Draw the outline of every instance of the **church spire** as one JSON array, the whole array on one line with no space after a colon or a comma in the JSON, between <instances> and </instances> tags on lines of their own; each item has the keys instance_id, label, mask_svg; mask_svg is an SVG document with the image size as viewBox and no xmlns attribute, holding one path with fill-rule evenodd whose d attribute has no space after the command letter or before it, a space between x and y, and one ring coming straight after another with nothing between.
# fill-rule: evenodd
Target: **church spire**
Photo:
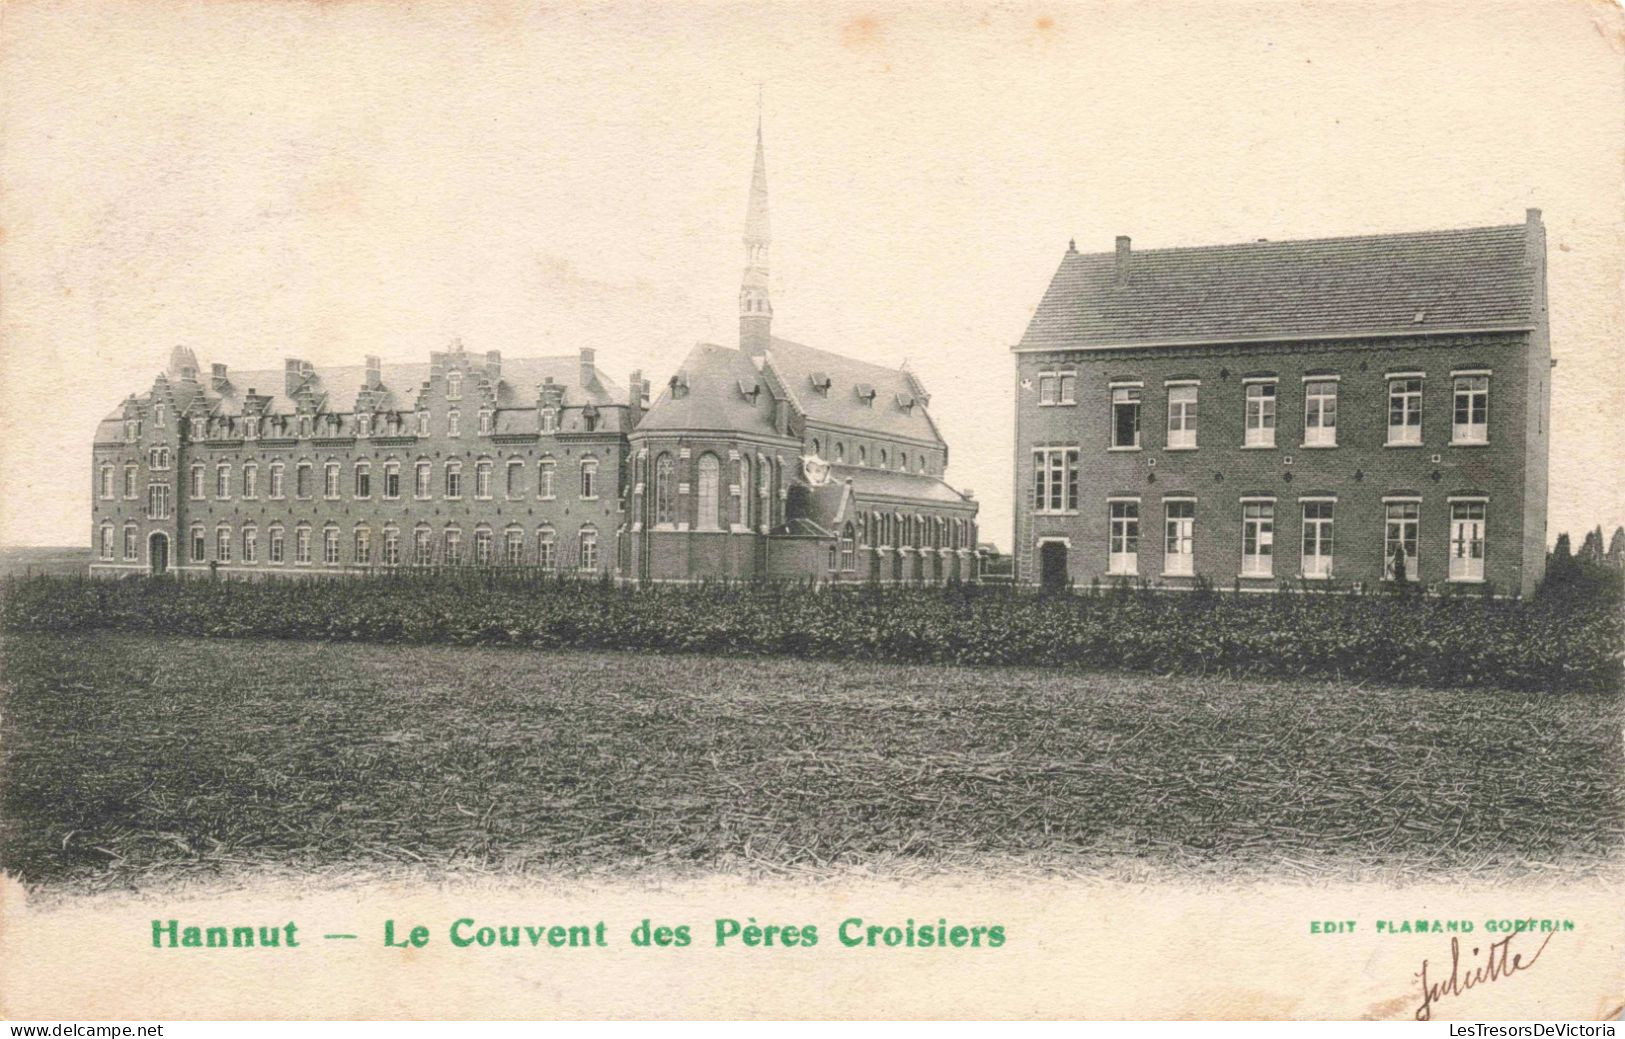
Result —
<instances>
[{"instance_id":1,"label":"church spire","mask_svg":"<svg viewBox=\"0 0 1625 1039\"><path fill-rule=\"evenodd\" d=\"M746 252L746 263L740 291L740 347L748 353L758 354L767 348L770 340L772 311L768 287L769 248L771 240L761 116L759 99L758 122L754 163L743 241Z\"/></svg>"}]
</instances>

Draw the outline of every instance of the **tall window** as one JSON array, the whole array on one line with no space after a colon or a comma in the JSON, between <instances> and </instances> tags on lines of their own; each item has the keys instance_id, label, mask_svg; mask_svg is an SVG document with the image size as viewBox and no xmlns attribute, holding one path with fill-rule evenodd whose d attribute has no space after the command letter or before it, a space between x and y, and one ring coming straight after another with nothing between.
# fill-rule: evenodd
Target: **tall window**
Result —
<instances>
[{"instance_id":1,"label":"tall window","mask_svg":"<svg viewBox=\"0 0 1625 1039\"><path fill-rule=\"evenodd\" d=\"M1394 580L1397 573L1396 564L1402 557L1407 580L1415 581L1419 574L1418 551L1418 538L1420 503L1415 501L1402 501L1386 503L1386 514L1383 570L1385 579Z\"/></svg>"},{"instance_id":2,"label":"tall window","mask_svg":"<svg viewBox=\"0 0 1625 1039\"><path fill-rule=\"evenodd\" d=\"M460 437L460 413L456 410L452 410L447 412L447 437Z\"/></svg>"},{"instance_id":3,"label":"tall window","mask_svg":"<svg viewBox=\"0 0 1625 1039\"><path fill-rule=\"evenodd\" d=\"M1486 504L1481 501L1451 503L1450 552L1448 578L1453 581L1481 581L1484 577Z\"/></svg>"},{"instance_id":4,"label":"tall window","mask_svg":"<svg viewBox=\"0 0 1625 1039\"><path fill-rule=\"evenodd\" d=\"M124 527L123 535L123 558L127 561L132 561L138 559L138 536L137 527L131 522Z\"/></svg>"},{"instance_id":5,"label":"tall window","mask_svg":"<svg viewBox=\"0 0 1625 1039\"><path fill-rule=\"evenodd\" d=\"M103 499L110 499L114 497L114 478L113 467L109 464L102 464L99 470L99 496ZM194 472L200 471L198 467L193 466Z\"/></svg>"},{"instance_id":6,"label":"tall window","mask_svg":"<svg viewBox=\"0 0 1625 1039\"><path fill-rule=\"evenodd\" d=\"M245 528L242 533L242 562L247 563L257 563L258 555L258 548L257 529L251 526Z\"/></svg>"},{"instance_id":7,"label":"tall window","mask_svg":"<svg viewBox=\"0 0 1625 1039\"><path fill-rule=\"evenodd\" d=\"M591 458L584 458L580 464L580 497L584 500L592 500L598 497L597 479L599 466L598 460Z\"/></svg>"},{"instance_id":8,"label":"tall window","mask_svg":"<svg viewBox=\"0 0 1625 1039\"><path fill-rule=\"evenodd\" d=\"M1109 573L1127 575L1138 573L1139 501L1124 500L1109 502Z\"/></svg>"},{"instance_id":9,"label":"tall window","mask_svg":"<svg viewBox=\"0 0 1625 1039\"><path fill-rule=\"evenodd\" d=\"M194 563L202 563L206 561L207 555L207 543L205 530L202 525L195 525L189 531L190 561Z\"/></svg>"},{"instance_id":10,"label":"tall window","mask_svg":"<svg viewBox=\"0 0 1625 1039\"><path fill-rule=\"evenodd\" d=\"M269 479L268 494L271 499L280 499L284 497L284 477L285 465L280 462L273 462L269 467Z\"/></svg>"},{"instance_id":11,"label":"tall window","mask_svg":"<svg viewBox=\"0 0 1625 1039\"><path fill-rule=\"evenodd\" d=\"M431 463L427 461L419 461L415 467L414 497L418 499L428 499L431 495L431 484L432 470Z\"/></svg>"},{"instance_id":12,"label":"tall window","mask_svg":"<svg viewBox=\"0 0 1625 1039\"><path fill-rule=\"evenodd\" d=\"M557 431L558 425L558 411L554 408L542 408L539 413L540 429L541 433L552 433Z\"/></svg>"},{"instance_id":13,"label":"tall window","mask_svg":"<svg viewBox=\"0 0 1625 1039\"><path fill-rule=\"evenodd\" d=\"M340 495L340 465L336 462L327 462L324 467L324 498L331 500L338 499Z\"/></svg>"},{"instance_id":14,"label":"tall window","mask_svg":"<svg viewBox=\"0 0 1625 1039\"><path fill-rule=\"evenodd\" d=\"M506 475L505 494L510 499L519 497L523 495L523 489L522 485L524 464L521 459L509 459L506 468Z\"/></svg>"},{"instance_id":15,"label":"tall window","mask_svg":"<svg viewBox=\"0 0 1625 1039\"><path fill-rule=\"evenodd\" d=\"M295 564L309 564L311 560L311 529L307 526L300 526L296 528L295 543Z\"/></svg>"},{"instance_id":16,"label":"tall window","mask_svg":"<svg viewBox=\"0 0 1625 1039\"><path fill-rule=\"evenodd\" d=\"M462 385L463 377L460 372L452 371L447 376L447 393L446 395L448 400L460 400L462 395Z\"/></svg>"},{"instance_id":17,"label":"tall window","mask_svg":"<svg viewBox=\"0 0 1625 1039\"><path fill-rule=\"evenodd\" d=\"M221 563L229 563L232 558L232 535L229 527L221 526L216 530L216 558Z\"/></svg>"},{"instance_id":18,"label":"tall window","mask_svg":"<svg viewBox=\"0 0 1625 1039\"><path fill-rule=\"evenodd\" d=\"M553 460L544 458L538 462L538 498L549 499L555 497L554 483L556 464Z\"/></svg>"},{"instance_id":19,"label":"tall window","mask_svg":"<svg viewBox=\"0 0 1625 1039\"><path fill-rule=\"evenodd\" d=\"M100 529L99 556L102 560L112 560L115 554L114 535L114 526L110 523L103 523Z\"/></svg>"},{"instance_id":20,"label":"tall window","mask_svg":"<svg viewBox=\"0 0 1625 1039\"><path fill-rule=\"evenodd\" d=\"M518 528L510 528L505 531L504 540L504 562L509 566L517 566L523 563L524 551L524 538L523 531Z\"/></svg>"},{"instance_id":21,"label":"tall window","mask_svg":"<svg viewBox=\"0 0 1625 1039\"><path fill-rule=\"evenodd\" d=\"M285 537L283 528L279 526L272 526L268 532L268 563L280 565L285 561Z\"/></svg>"},{"instance_id":22,"label":"tall window","mask_svg":"<svg viewBox=\"0 0 1625 1039\"><path fill-rule=\"evenodd\" d=\"M1194 520L1195 502L1188 500L1165 500L1165 550L1164 573L1175 576L1188 576L1194 574Z\"/></svg>"},{"instance_id":23,"label":"tall window","mask_svg":"<svg viewBox=\"0 0 1625 1039\"><path fill-rule=\"evenodd\" d=\"M370 530L364 526L354 530L354 563L361 565L368 565L371 561L371 543Z\"/></svg>"},{"instance_id":24,"label":"tall window","mask_svg":"<svg viewBox=\"0 0 1625 1039\"><path fill-rule=\"evenodd\" d=\"M844 527L840 541L840 570L848 572L856 571L856 555L855 532L852 523L847 523Z\"/></svg>"},{"instance_id":25,"label":"tall window","mask_svg":"<svg viewBox=\"0 0 1625 1039\"><path fill-rule=\"evenodd\" d=\"M1140 446L1140 413L1142 393L1139 387L1120 386L1112 389L1112 430L1111 447L1116 448L1136 448Z\"/></svg>"},{"instance_id":26,"label":"tall window","mask_svg":"<svg viewBox=\"0 0 1625 1039\"><path fill-rule=\"evenodd\" d=\"M1487 443L1488 375L1464 375L1454 378L1452 443Z\"/></svg>"},{"instance_id":27,"label":"tall window","mask_svg":"<svg viewBox=\"0 0 1625 1039\"><path fill-rule=\"evenodd\" d=\"M1075 374L1071 372L1040 373L1039 380L1039 406L1071 405L1075 403Z\"/></svg>"},{"instance_id":28,"label":"tall window","mask_svg":"<svg viewBox=\"0 0 1625 1039\"><path fill-rule=\"evenodd\" d=\"M1039 448L1034 451L1034 488L1033 507L1035 512L1044 513L1071 512L1077 510L1079 475L1078 469L1079 448Z\"/></svg>"},{"instance_id":29,"label":"tall window","mask_svg":"<svg viewBox=\"0 0 1625 1039\"><path fill-rule=\"evenodd\" d=\"M493 534L490 529L481 527L475 531L475 546L474 561L477 566L484 567L490 566L493 560Z\"/></svg>"},{"instance_id":30,"label":"tall window","mask_svg":"<svg viewBox=\"0 0 1625 1039\"><path fill-rule=\"evenodd\" d=\"M1422 440L1421 417L1423 379L1419 377L1402 377L1389 379L1388 431L1387 444L1420 444Z\"/></svg>"},{"instance_id":31,"label":"tall window","mask_svg":"<svg viewBox=\"0 0 1625 1039\"><path fill-rule=\"evenodd\" d=\"M339 530L335 527L326 527L323 532L323 563L330 566L340 564L340 547Z\"/></svg>"},{"instance_id":32,"label":"tall window","mask_svg":"<svg viewBox=\"0 0 1625 1039\"><path fill-rule=\"evenodd\" d=\"M549 527L542 527L538 533L538 554L537 563L538 567L544 570L550 570L554 568L556 560L555 553L556 538L553 529Z\"/></svg>"},{"instance_id":33,"label":"tall window","mask_svg":"<svg viewBox=\"0 0 1625 1039\"><path fill-rule=\"evenodd\" d=\"M1276 413L1276 384L1272 382L1255 382L1246 384L1245 447L1273 447L1275 443Z\"/></svg>"},{"instance_id":34,"label":"tall window","mask_svg":"<svg viewBox=\"0 0 1625 1039\"><path fill-rule=\"evenodd\" d=\"M462 495L461 472L461 462L449 461L445 464L444 485L444 496L449 499L460 499Z\"/></svg>"},{"instance_id":35,"label":"tall window","mask_svg":"<svg viewBox=\"0 0 1625 1039\"><path fill-rule=\"evenodd\" d=\"M193 464L189 469L189 497L194 500L200 500L204 498L206 493L205 479L206 481L205 468L202 464ZM110 496L111 489L110 468L104 468L104 484L108 492L104 497Z\"/></svg>"},{"instance_id":36,"label":"tall window","mask_svg":"<svg viewBox=\"0 0 1625 1039\"><path fill-rule=\"evenodd\" d=\"M424 410L417 411L417 435L421 437L429 436L430 418L428 411Z\"/></svg>"},{"instance_id":37,"label":"tall window","mask_svg":"<svg viewBox=\"0 0 1625 1039\"><path fill-rule=\"evenodd\" d=\"M369 499L371 495L370 472L370 464L365 462L359 462L355 464L354 475L354 497L358 499Z\"/></svg>"},{"instance_id":38,"label":"tall window","mask_svg":"<svg viewBox=\"0 0 1625 1039\"><path fill-rule=\"evenodd\" d=\"M772 466L767 458L759 456L757 466L758 507L757 521L760 528L770 527L773 521L772 480ZM883 448L881 454L881 464L885 466L885 453Z\"/></svg>"},{"instance_id":39,"label":"tall window","mask_svg":"<svg viewBox=\"0 0 1625 1039\"><path fill-rule=\"evenodd\" d=\"M579 534L579 569L584 572L595 572L598 567L598 533L593 527L583 527Z\"/></svg>"},{"instance_id":40,"label":"tall window","mask_svg":"<svg viewBox=\"0 0 1625 1039\"><path fill-rule=\"evenodd\" d=\"M1168 406L1167 447L1176 449L1197 447L1198 386L1194 384L1177 384L1167 387Z\"/></svg>"},{"instance_id":41,"label":"tall window","mask_svg":"<svg viewBox=\"0 0 1625 1039\"><path fill-rule=\"evenodd\" d=\"M313 420L310 415L301 416L299 423L300 436L305 437L311 437L313 430Z\"/></svg>"},{"instance_id":42,"label":"tall window","mask_svg":"<svg viewBox=\"0 0 1625 1039\"><path fill-rule=\"evenodd\" d=\"M216 483L215 494L218 499L226 499L230 497L230 466L226 463L220 463L216 469Z\"/></svg>"},{"instance_id":43,"label":"tall window","mask_svg":"<svg viewBox=\"0 0 1625 1039\"><path fill-rule=\"evenodd\" d=\"M491 429L492 413L488 410L482 409L479 413L479 431L481 435L490 435Z\"/></svg>"},{"instance_id":44,"label":"tall window","mask_svg":"<svg viewBox=\"0 0 1625 1039\"><path fill-rule=\"evenodd\" d=\"M356 415L357 430L358 436L363 437L369 436L371 429L371 415L364 413Z\"/></svg>"},{"instance_id":45,"label":"tall window","mask_svg":"<svg viewBox=\"0 0 1625 1039\"><path fill-rule=\"evenodd\" d=\"M719 461L715 455L707 453L698 459L696 483L697 487L697 508L696 525L698 529L707 530L717 529L719 525Z\"/></svg>"},{"instance_id":46,"label":"tall window","mask_svg":"<svg viewBox=\"0 0 1625 1039\"><path fill-rule=\"evenodd\" d=\"M166 484L150 484L147 505L147 515L149 519L165 519L169 517L171 488Z\"/></svg>"},{"instance_id":47,"label":"tall window","mask_svg":"<svg viewBox=\"0 0 1625 1039\"><path fill-rule=\"evenodd\" d=\"M675 475L673 458L668 454L661 454L655 463L655 523L660 524L671 524L675 522Z\"/></svg>"},{"instance_id":48,"label":"tall window","mask_svg":"<svg viewBox=\"0 0 1625 1039\"><path fill-rule=\"evenodd\" d=\"M137 495L137 488L138 468L135 463L125 464L123 472L123 498L128 499L134 499Z\"/></svg>"},{"instance_id":49,"label":"tall window","mask_svg":"<svg viewBox=\"0 0 1625 1039\"><path fill-rule=\"evenodd\" d=\"M400 535L398 529L391 527L386 527L383 534L382 560L384 565L393 567L400 565Z\"/></svg>"},{"instance_id":50,"label":"tall window","mask_svg":"<svg viewBox=\"0 0 1625 1039\"><path fill-rule=\"evenodd\" d=\"M1308 501L1302 503L1302 537L1301 572L1307 578L1329 578L1332 574L1333 552L1333 523L1334 503L1327 501Z\"/></svg>"},{"instance_id":51,"label":"tall window","mask_svg":"<svg viewBox=\"0 0 1625 1039\"><path fill-rule=\"evenodd\" d=\"M1331 380L1313 380L1305 383L1304 446L1334 446L1336 442L1338 382Z\"/></svg>"},{"instance_id":52,"label":"tall window","mask_svg":"<svg viewBox=\"0 0 1625 1039\"><path fill-rule=\"evenodd\" d=\"M398 499L400 495L400 467L398 462L389 461L384 464L383 475L383 496L387 499Z\"/></svg>"},{"instance_id":53,"label":"tall window","mask_svg":"<svg viewBox=\"0 0 1625 1039\"><path fill-rule=\"evenodd\" d=\"M417 566L428 566L433 560L431 531L426 527L420 527L414 530L413 555L413 564Z\"/></svg>"},{"instance_id":54,"label":"tall window","mask_svg":"<svg viewBox=\"0 0 1625 1039\"><path fill-rule=\"evenodd\" d=\"M1244 508L1242 576L1270 576L1273 572L1273 530L1274 502L1245 502Z\"/></svg>"},{"instance_id":55,"label":"tall window","mask_svg":"<svg viewBox=\"0 0 1625 1039\"><path fill-rule=\"evenodd\" d=\"M256 464L250 462L244 464L242 471L242 497L252 499L257 497L257 476L258 468Z\"/></svg>"},{"instance_id":56,"label":"tall window","mask_svg":"<svg viewBox=\"0 0 1625 1039\"><path fill-rule=\"evenodd\" d=\"M313 489L313 465L307 461L300 461L296 466L296 484L295 489L296 497L300 499L307 499L311 497Z\"/></svg>"}]
</instances>

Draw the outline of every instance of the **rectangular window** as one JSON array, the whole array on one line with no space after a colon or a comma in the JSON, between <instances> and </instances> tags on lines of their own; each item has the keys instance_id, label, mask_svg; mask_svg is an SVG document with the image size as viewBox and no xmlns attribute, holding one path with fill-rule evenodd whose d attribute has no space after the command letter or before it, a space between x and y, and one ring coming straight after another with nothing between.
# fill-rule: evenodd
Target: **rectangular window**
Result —
<instances>
[{"instance_id":1,"label":"rectangular window","mask_svg":"<svg viewBox=\"0 0 1625 1039\"><path fill-rule=\"evenodd\" d=\"M1403 563L1406 580L1415 581L1419 574L1418 551L1418 538L1420 503L1415 501L1387 502L1386 513L1384 551L1384 580L1395 580L1399 564Z\"/></svg>"},{"instance_id":2,"label":"rectangular window","mask_svg":"<svg viewBox=\"0 0 1625 1039\"><path fill-rule=\"evenodd\" d=\"M1198 388L1195 384L1172 385L1167 388L1168 402L1167 447L1171 449L1187 449L1196 447L1198 400Z\"/></svg>"},{"instance_id":3,"label":"rectangular window","mask_svg":"<svg viewBox=\"0 0 1625 1039\"><path fill-rule=\"evenodd\" d=\"M1194 574L1194 520L1195 502L1187 500L1165 500L1165 552L1164 573L1171 576L1190 576Z\"/></svg>"},{"instance_id":4,"label":"rectangular window","mask_svg":"<svg viewBox=\"0 0 1625 1039\"><path fill-rule=\"evenodd\" d=\"M123 476L123 498L128 499L134 499L137 495L137 479L138 469L135 464L128 464L124 467Z\"/></svg>"},{"instance_id":5,"label":"rectangular window","mask_svg":"<svg viewBox=\"0 0 1625 1039\"><path fill-rule=\"evenodd\" d=\"M324 564L331 566L340 563L339 532L336 528L329 528L324 530L324 537L323 556Z\"/></svg>"},{"instance_id":6,"label":"rectangular window","mask_svg":"<svg viewBox=\"0 0 1625 1039\"><path fill-rule=\"evenodd\" d=\"M505 532L505 563L510 566L517 566L523 564L524 548L524 535L522 530L512 529Z\"/></svg>"},{"instance_id":7,"label":"rectangular window","mask_svg":"<svg viewBox=\"0 0 1625 1039\"><path fill-rule=\"evenodd\" d=\"M104 465L99 470L99 496L103 499L112 499L114 495L114 479L112 466Z\"/></svg>"},{"instance_id":8,"label":"rectangular window","mask_svg":"<svg viewBox=\"0 0 1625 1039\"><path fill-rule=\"evenodd\" d=\"M1335 446L1336 440L1338 382L1326 380L1315 380L1305 382L1304 446Z\"/></svg>"},{"instance_id":9,"label":"rectangular window","mask_svg":"<svg viewBox=\"0 0 1625 1039\"><path fill-rule=\"evenodd\" d=\"M284 467L280 462L270 466L268 496L273 499L281 499L284 495Z\"/></svg>"},{"instance_id":10,"label":"rectangular window","mask_svg":"<svg viewBox=\"0 0 1625 1039\"><path fill-rule=\"evenodd\" d=\"M354 562L360 565L369 565L371 558L371 550L370 531L363 529L357 529L354 534Z\"/></svg>"},{"instance_id":11,"label":"rectangular window","mask_svg":"<svg viewBox=\"0 0 1625 1039\"><path fill-rule=\"evenodd\" d=\"M106 525L100 529L100 558L104 560L110 560L114 558L114 534L112 526Z\"/></svg>"},{"instance_id":12,"label":"rectangular window","mask_svg":"<svg viewBox=\"0 0 1625 1039\"><path fill-rule=\"evenodd\" d=\"M1242 576L1268 577L1273 575L1273 534L1274 502L1245 502L1244 508Z\"/></svg>"},{"instance_id":13,"label":"rectangular window","mask_svg":"<svg viewBox=\"0 0 1625 1039\"><path fill-rule=\"evenodd\" d=\"M222 527L217 530L217 539L216 552L217 560L221 563L230 563L232 556L232 537L229 528Z\"/></svg>"},{"instance_id":14,"label":"rectangular window","mask_svg":"<svg viewBox=\"0 0 1625 1039\"><path fill-rule=\"evenodd\" d=\"M1276 384L1272 382L1256 382L1246 384L1245 447L1275 447L1276 409Z\"/></svg>"},{"instance_id":15,"label":"rectangular window","mask_svg":"<svg viewBox=\"0 0 1625 1039\"><path fill-rule=\"evenodd\" d=\"M194 563L202 563L206 561L206 553L207 549L205 532L201 526L191 529L190 536L190 561Z\"/></svg>"},{"instance_id":16,"label":"rectangular window","mask_svg":"<svg viewBox=\"0 0 1625 1039\"><path fill-rule=\"evenodd\" d=\"M398 499L400 495L400 477L399 466L394 463L385 464L384 476L383 496L388 499Z\"/></svg>"},{"instance_id":17,"label":"rectangular window","mask_svg":"<svg viewBox=\"0 0 1625 1039\"><path fill-rule=\"evenodd\" d=\"M1112 389L1112 432L1111 447L1119 449L1139 448L1140 444L1140 411L1142 394L1140 388L1121 386Z\"/></svg>"},{"instance_id":18,"label":"rectangular window","mask_svg":"<svg viewBox=\"0 0 1625 1039\"><path fill-rule=\"evenodd\" d=\"M1484 577L1486 503L1480 502L1451 502L1450 552L1448 578L1453 581L1482 581Z\"/></svg>"},{"instance_id":19,"label":"rectangular window","mask_svg":"<svg viewBox=\"0 0 1625 1039\"><path fill-rule=\"evenodd\" d=\"M189 471L189 497L194 500L202 500L205 496L205 468L201 465L193 465Z\"/></svg>"},{"instance_id":20,"label":"rectangular window","mask_svg":"<svg viewBox=\"0 0 1625 1039\"><path fill-rule=\"evenodd\" d=\"M1452 442L1471 444L1487 443L1488 375L1466 375L1456 377L1454 381L1454 395Z\"/></svg>"},{"instance_id":21,"label":"rectangular window","mask_svg":"<svg viewBox=\"0 0 1625 1039\"><path fill-rule=\"evenodd\" d=\"M447 529L444 534L444 560L447 565L461 565L461 535L458 529Z\"/></svg>"},{"instance_id":22,"label":"rectangular window","mask_svg":"<svg viewBox=\"0 0 1625 1039\"><path fill-rule=\"evenodd\" d=\"M257 530L250 528L243 531L243 548L242 557L243 563L257 563Z\"/></svg>"},{"instance_id":23,"label":"rectangular window","mask_svg":"<svg viewBox=\"0 0 1625 1039\"><path fill-rule=\"evenodd\" d=\"M273 528L269 531L268 554L268 561L273 564L283 564L285 556L284 545L284 531L280 528Z\"/></svg>"},{"instance_id":24,"label":"rectangular window","mask_svg":"<svg viewBox=\"0 0 1625 1039\"><path fill-rule=\"evenodd\" d=\"M1389 379L1388 431L1387 444L1422 444L1421 420L1422 390L1423 380L1419 377L1402 377Z\"/></svg>"},{"instance_id":25,"label":"rectangular window","mask_svg":"<svg viewBox=\"0 0 1625 1039\"><path fill-rule=\"evenodd\" d=\"M228 499L230 495L230 469L228 465L223 464L217 467L216 476L216 498L221 499Z\"/></svg>"},{"instance_id":26,"label":"rectangular window","mask_svg":"<svg viewBox=\"0 0 1625 1039\"><path fill-rule=\"evenodd\" d=\"M461 475L460 466L455 464L448 464L445 473L445 497L449 499L461 499Z\"/></svg>"},{"instance_id":27,"label":"rectangular window","mask_svg":"<svg viewBox=\"0 0 1625 1039\"><path fill-rule=\"evenodd\" d=\"M1071 405L1075 403L1075 375L1070 372L1052 372L1039 375L1039 406Z\"/></svg>"},{"instance_id":28,"label":"rectangular window","mask_svg":"<svg viewBox=\"0 0 1625 1039\"><path fill-rule=\"evenodd\" d=\"M432 551L431 532L426 529L419 529L414 532L414 549L413 560L415 566L428 566L432 561Z\"/></svg>"},{"instance_id":29,"label":"rectangular window","mask_svg":"<svg viewBox=\"0 0 1625 1039\"><path fill-rule=\"evenodd\" d=\"M1040 513L1067 513L1077 510L1079 474L1078 470L1079 448L1040 448L1034 451L1034 473L1035 477L1033 505L1034 511Z\"/></svg>"},{"instance_id":30,"label":"rectangular window","mask_svg":"<svg viewBox=\"0 0 1625 1039\"><path fill-rule=\"evenodd\" d=\"M147 514L149 519L168 519L170 508L170 487L166 484L150 484L147 506Z\"/></svg>"},{"instance_id":31,"label":"rectangular window","mask_svg":"<svg viewBox=\"0 0 1625 1039\"><path fill-rule=\"evenodd\" d=\"M398 566L400 561L400 543L398 531L386 530L384 534L383 547L383 563L387 566Z\"/></svg>"},{"instance_id":32,"label":"rectangular window","mask_svg":"<svg viewBox=\"0 0 1625 1039\"><path fill-rule=\"evenodd\" d=\"M328 463L324 468L324 498L334 500L340 498L340 466L336 463Z\"/></svg>"},{"instance_id":33,"label":"rectangular window","mask_svg":"<svg viewBox=\"0 0 1625 1039\"><path fill-rule=\"evenodd\" d=\"M555 463L550 460L544 460L538 463L538 497L549 500L555 496L554 489Z\"/></svg>"},{"instance_id":34,"label":"rectangular window","mask_svg":"<svg viewBox=\"0 0 1625 1039\"><path fill-rule=\"evenodd\" d=\"M523 463L517 460L513 460L508 463L506 470L506 487L505 492L507 497L512 498L522 496Z\"/></svg>"},{"instance_id":35,"label":"rectangular window","mask_svg":"<svg viewBox=\"0 0 1625 1039\"><path fill-rule=\"evenodd\" d=\"M357 464L354 475L355 480L354 495L356 499L369 499L371 495L370 480L370 467L365 464Z\"/></svg>"},{"instance_id":36,"label":"rectangular window","mask_svg":"<svg viewBox=\"0 0 1625 1039\"><path fill-rule=\"evenodd\" d=\"M1117 575L1133 575L1138 573L1139 501L1114 501L1109 503L1109 573Z\"/></svg>"},{"instance_id":37,"label":"rectangular window","mask_svg":"<svg viewBox=\"0 0 1625 1039\"><path fill-rule=\"evenodd\" d=\"M480 529L475 532L475 562L477 566L484 567L490 566L492 562L493 534L490 530Z\"/></svg>"},{"instance_id":38,"label":"rectangular window","mask_svg":"<svg viewBox=\"0 0 1625 1039\"><path fill-rule=\"evenodd\" d=\"M251 463L244 466L242 472L242 494L244 498L252 499L257 497L257 466Z\"/></svg>"},{"instance_id":39,"label":"rectangular window","mask_svg":"<svg viewBox=\"0 0 1625 1039\"><path fill-rule=\"evenodd\" d=\"M307 527L300 527L296 529L295 548L295 564L308 564L311 560L311 530Z\"/></svg>"},{"instance_id":40,"label":"rectangular window","mask_svg":"<svg viewBox=\"0 0 1625 1039\"><path fill-rule=\"evenodd\" d=\"M128 561L137 560L137 529L133 526L125 526L124 533L123 558Z\"/></svg>"},{"instance_id":41,"label":"rectangular window","mask_svg":"<svg viewBox=\"0 0 1625 1039\"><path fill-rule=\"evenodd\" d=\"M1303 502L1302 507L1302 538L1301 571L1304 576L1310 578L1330 578L1332 574L1334 502Z\"/></svg>"},{"instance_id":42,"label":"rectangular window","mask_svg":"<svg viewBox=\"0 0 1625 1039\"><path fill-rule=\"evenodd\" d=\"M301 499L308 499L312 494L313 474L312 467L307 463L300 463L296 468L296 496Z\"/></svg>"},{"instance_id":43,"label":"rectangular window","mask_svg":"<svg viewBox=\"0 0 1625 1039\"><path fill-rule=\"evenodd\" d=\"M431 485L431 463L424 462L417 465L415 471L414 496L419 499L426 499L430 497Z\"/></svg>"}]
</instances>

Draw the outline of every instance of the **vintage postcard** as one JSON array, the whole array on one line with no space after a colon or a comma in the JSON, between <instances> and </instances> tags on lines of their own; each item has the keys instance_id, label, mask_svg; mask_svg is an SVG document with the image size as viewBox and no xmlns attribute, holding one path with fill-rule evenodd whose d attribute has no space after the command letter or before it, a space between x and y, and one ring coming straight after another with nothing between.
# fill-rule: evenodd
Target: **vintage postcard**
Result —
<instances>
[{"instance_id":1,"label":"vintage postcard","mask_svg":"<svg viewBox=\"0 0 1625 1039\"><path fill-rule=\"evenodd\" d=\"M1625 18L1613 3L617 3L13 2L0 16L0 1013L12 1020L725 1018L1516 1019L1607 1022L1625 1007L1625 363Z\"/></svg>"}]
</instances>

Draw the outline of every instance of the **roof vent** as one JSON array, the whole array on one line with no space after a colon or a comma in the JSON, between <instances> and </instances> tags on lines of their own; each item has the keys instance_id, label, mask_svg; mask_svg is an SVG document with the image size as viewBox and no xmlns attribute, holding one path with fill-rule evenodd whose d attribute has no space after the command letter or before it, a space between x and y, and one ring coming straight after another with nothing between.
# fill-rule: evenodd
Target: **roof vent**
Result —
<instances>
[{"instance_id":1,"label":"roof vent","mask_svg":"<svg viewBox=\"0 0 1625 1039\"><path fill-rule=\"evenodd\" d=\"M1424 309L1417 310L1413 319L1413 323L1419 324L1424 322L1426 318L1426 310Z\"/></svg>"},{"instance_id":2,"label":"roof vent","mask_svg":"<svg viewBox=\"0 0 1625 1039\"><path fill-rule=\"evenodd\" d=\"M1116 237L1115 244L1115 280L1120 286L1128 283L1130 276L1132 254L1131 253L1131 240L1129 236L1121 235Z\"/></svg>"}]
</instances>

